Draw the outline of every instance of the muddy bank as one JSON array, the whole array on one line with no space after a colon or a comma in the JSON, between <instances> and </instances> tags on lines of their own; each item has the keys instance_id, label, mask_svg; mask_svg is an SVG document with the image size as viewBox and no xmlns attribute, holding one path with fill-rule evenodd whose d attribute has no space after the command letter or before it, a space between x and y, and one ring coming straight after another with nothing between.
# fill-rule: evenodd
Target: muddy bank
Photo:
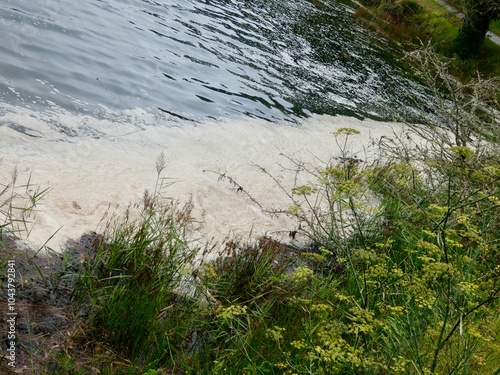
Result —
<instances>
[{"instance_id":1,"label":"muddy bank","mask_svg":"<svg viewBox=\"0 0 500 375\"><path fill-rule=\"evenodd\" d=\"M73 293L76 274L89 259L94 251L93 244L96 237L95 232L83 236L77 241L68 242L68 251L64 257L57 253L35 253L28 248L22 246L16 238L4 236L0 251L0 271L2 286L0 308L0 324L2 328L0 345L2 350L2 358L0 362L0 373L8 374L60 373L64 365L60 360L64 358L72 358L84 364L92 355L91 344L78 340L80 333L79 307L75 303ZM14 281L7 276L8 265L15 269ZM9 329L12 325L16 330Z\"/></svg>"}]
</instances>

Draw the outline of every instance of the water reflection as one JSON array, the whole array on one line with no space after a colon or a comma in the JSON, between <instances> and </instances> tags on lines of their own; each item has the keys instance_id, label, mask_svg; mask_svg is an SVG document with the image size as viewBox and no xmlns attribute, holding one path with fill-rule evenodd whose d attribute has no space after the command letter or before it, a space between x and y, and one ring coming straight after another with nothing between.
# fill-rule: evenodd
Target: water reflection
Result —
<instances>
[{"instance_id":1,"label":"water reflection","mask_svg":"<svg viewBox=\"0 0 500 375\"><path fill-rule=\"evenodd\" d=\"M68 0L23 1L7 0L0 5L0 31L7 37L7 43L0 47L0 101L42 109L56 107L103 116L107 109L143 108L162 111L177 117L196 121L205 117L252 116L274 121L281 120L295 121L296 117L314 113L339 114L388 118L386 107L404 108L399 87L415 87L391 62L384 46L352 19L350 7L342 3L300 0L296 1L268 0L241 1L221 0L168 0L160 2L145 0L132 0L121 2L114 0L90 0L83 2Z\"/></svg>"}]
</instances>

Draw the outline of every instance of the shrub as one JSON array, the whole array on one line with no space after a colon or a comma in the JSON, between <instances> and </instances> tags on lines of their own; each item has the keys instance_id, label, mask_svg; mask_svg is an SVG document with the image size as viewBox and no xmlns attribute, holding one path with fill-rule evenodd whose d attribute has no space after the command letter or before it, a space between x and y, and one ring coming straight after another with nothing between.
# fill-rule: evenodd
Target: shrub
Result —
<instances>
[{"instance_id":1,"label":"shrub","mask_svg":"<svg viewBox=\"0 0 500 375\"><path fill-rule=\"evenodd\" d=\"M174 202L162 199L159 188L153 196L145 192L142 206L136 218L129 209L123 218L109 223L106 231L96 250L95 256L81 273L76 291L82 304L91 306L87 312L90 337L109 346L132 360L134 364L147 368L164 363L174 365L178 359L178 354L186 344L186 338L194 325L192 312L196 303L191 296L191 272L197 250L190 247L186 239L186 231L190 216L190 205L181 208ZM163 168L159 166L158 176Z\"/></svg>"}]
</instances>

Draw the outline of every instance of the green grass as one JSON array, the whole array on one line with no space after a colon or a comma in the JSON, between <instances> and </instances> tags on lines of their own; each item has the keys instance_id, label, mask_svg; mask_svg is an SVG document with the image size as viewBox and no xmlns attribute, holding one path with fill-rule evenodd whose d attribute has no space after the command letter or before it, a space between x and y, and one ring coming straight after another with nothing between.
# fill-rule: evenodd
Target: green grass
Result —
<instances>
[{"instance_id":1,"label":"green grass","mask_svg":"<svg viewBox=\"0 0 500 375\"><path fill-rule=\"evenodd\" d=\"M14 168L9 181L0 181L0 235L28 238L30 234L36 211L38 202L46 195L49 189L43 189L39 186L31 182L31 174L26 181L20 182L18 170ZM0 159L1 166L2 159Z\"/></svg>"},{"instance_id":2,"label":"green grass","mask_svg":"<svg viewBox=\"0 0 500 375\"><path fill-rule=\"evenodd\" d=\"M192 325L191 314L194 303L186 293L190 270L196 249L191 249L185 239L183 221L190 214L184 210L178 210L173 203L167 202L160 203L146 195L143 208L138 219L127 218L109 229L106 239L98 247L96 256L81 275L78 285L78 293L81 303L90 306L89 316L91 329L90 334L94 340L106 342L111 348L144 367L148 368L160 362L174 366L179 350L183 347L185 338Z\"/></svg>"},{"instance_id":3,"label":"green grass","mask_svg":"<svg viewBox=\"0 0 500 375\"><path fill-rule=\"evenodd\" d=\"M458 18L450 14L448 10L439 4L432 0L416 0L426 11L427 15L424 18L429 26L427 37L433 41L438 51L449 57L453 56L452 42L457 35L461 22ZM455 73L467 77L474 77L477 71L481 72L486 77L495 77L500 76L500 46L486 39L480 56L475 59L463 62L457 61ZM492 31L500 35L500 21L496 20L491 23L490 28Z\"/></svg>"},{"instance_id":4,"label":"green grass","mask_svg":"<svg viewBox=\"0 0 500 375\"><path fill-rule=\"evenodd\" d=\"M500 35L500 20L495 20L490 23L490 30L495 33L495 34ZM447 0L448 3L453 6L460 11L463 12L463 8L461 2L456 0Z\"/></svg>"},{"instance_id":5,"label":"green grass","mask_svg":"<svg viewBox=\"0 0 500 375\"><path fill-rule=\"evenodd\" d=\"M356 15L369 26L388 39L402 43L406 46L406 50L412 50L422 42L426 43L430 41L438 52L448 57L454 57L453 41L457 36L461 21L441 5L432 0L410 0L401 4L418 4L420 11L412 13L405 13L401 8L385 8L380 5L374 5L367 8L358 8ZM451 72L465 81L476 76L478 71L483 76L488 78L500 76L500 47L489 40L485 40L480 56L474 59L463 61L456 58ZM496 21L491 24L494 31L498 26L500 21Z\"/></svg>"},{"instance_id":6,"label":"green grass","mask_svg":"<svg viewBox=\"0 0 500 375\"><path fill-rule=\"evenodd\" d=\"M496 21L492 21L490 25L490 30L497 35L500 36L500 20L494 20Z\"/></svg>"}]
</instances>

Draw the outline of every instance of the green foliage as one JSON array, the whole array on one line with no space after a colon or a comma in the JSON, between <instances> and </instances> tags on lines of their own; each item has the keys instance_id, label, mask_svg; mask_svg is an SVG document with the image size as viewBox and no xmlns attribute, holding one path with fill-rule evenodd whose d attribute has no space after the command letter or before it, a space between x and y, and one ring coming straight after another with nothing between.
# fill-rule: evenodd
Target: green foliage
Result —
<instances>
[{"instance_id":1,"label":"green foliage","mask_svg":"<svg viewBox=\"0 0 500 375\"><path fill-rule=\"evenodd\" d=\"M139 218L126 217L110 229L99 247L95 258L81 275L79 293L81 301L90 302L88 335L96 342L104 344L129 362L122 373L168 373L174 371L190 374L413 374L467 373L490 374L500 368L499 328L500 324L500 240L500 156L494 144L483 143L480 148L457 145L438 147L428 140L415 147L395 138L379 141L375 161L367 163L348 151L359 132L352 129L339 129L332 138L341 149L340 155L323 166L309 167L289 159L301 171L309 174L310 185L298 185L289 195L293 209L288 213L300 222L300 232L318 245L307 249L296 249L265 237L247 245L230 240L220 254L196 268L184 237L189 210L178 210L175 205L147 195Z\"/></svg>"},{"instance_id":2,"label":"green foliage","mask_svg":"<svg viewBox=\"0 0 500 375\"><path fill-rule=\"evenodd\" d=\"M175 364L177 351L185 345L184 338L192 324L190 312L194 305L186 290L194 256L196 251L190 248L185 238L186 221L189 216L189 205L180 210L174 203L162 200L157 196L146 195L138 218L132 218L133 212L127 212L123 219L110 226L102 241L98 247L94 258L81 274L77 290L80 301L86 304L90 304L89 323L92 328L90 335L96 340L105 342L115 350L119 351L136 363L145 366L153 366L159 363Z\"/></svg>"},{"instance_id":3,"label":"green foliage","mask_svg":"<svg viewBox=\"0 0 500 375\"><path fill-rule=\"evenodd\" d=\"M154 196L146 195L139 219L128 217L110 228L95 257L81 277L80 298L92 305L88 312L91 337L130 360L129 371L153 373L163 371L197 374L491 374L500 370L500 230L500 154L494 129L483 100L496 82L479 80L466 87L447 77L445 67L425 50L420 56L425 76L437 78L433 88L438 108L444 110L435 119L412 127L401 136L386 137L376 142L367 162L349 150L360 134L357 129L341 128L331 138L341 152L323 165L311 165L287 157L295 173L296 186L285 188L291 203L287 214L296 221L299 235L311 242L309 246L295 248L265 237L251 243L227 242L223 251L195 267L185 233L190 213Z\"/></svg>"},{"instance_id":4,"label":"green foliage","mask_svg":"<svg viewBox=\"0 0 500 375\"><path fill-rule=\"evenodd\" d=\"M204 374L262 373L333 374L372 374L491 373L500 366L497 328L500 323L498 307L500 269L498 265L500 222L498 208L500 192L498 152L488 146L476 151L462 145L446 148L419 150L424 160L398 160L400 154L387 154L382 147L376 163L366 164L344 149L339 157L323 167L308 170L301 162L300 169L316 176L316 183L295 188L291 197L294 209L289 212L301 222L301 232L322 246L317 250L295 251L267 238L250 245L229 244L223 254L203 266L199 278L207 303L198 334L200 342L198 349L187 356L185 371ZM358 133L342 129L334 134L337 144L344 146Z\"/></svg>"},{"instance_id":5,"label":"green foliage","mask_svg":"<svg viewBox=\"0 0 500 375\"><path fill-rule=\"evenodd\" d=\"M432 322L442 329L419 333L419 340L433 339L436 344L426 343L429 348L433 348L433 355L429 357L427 366L421 365L421 370L428 367L432 372L449 367L459 368L458 372L466 371L466 364L469 358L475 357L474 350L460 352L463 340L475 340L463 332L462 324L466 324L469 328L480 329L482 317L489 303L494 310L497 289L484 288L484 293L477 293L482 288L484 275L494 273L498 248L493 249L488 245L497 241L490 237L490 228L498 233L498 216L486 197L497 197L499 189L498 180L487 177L488 173L473 161L474 176L468 172L464 173L464 166L457 165L457 160L441 160L425 165L425 173L439 180L433 183L439 188L423 197L419 194L411 195L402 208L409 209L412 219L400 207L396 212L394 202L388 203L389 216L393 217L400 225L391 229L390 238L402 247L391 250L405 253L404 268L411 282L405 286L411 297L406 306L414 315L412 321ZM388 200L399 200L392 190ZM486 183L479 188L476 178ZM446 364L448 358L457 361ZM458 164L465 162L460 156ZM494 320L499 317L492 313ZM480 307L485 309L479 312Z\"/></svg>"},{"instance_id":6,"label":"green foliage","mask_svg":"<svg viewBox=\"0 0 500 375\"><path fill-rule=\"evenodd\" d=\"M12 235L16 237L25 239L29 237L36 212L37 203L46 195L49 189L42 189L38 186L32 183L30 175L25 183L19 183L19 174L17 169L13 169L11 176L10 181L6 182L0 182L0 241L2 235Z\"/></svg>"},{"instance_id":7,"label":"green foliage","mask_svg":"<svg viewBox=\"0 0 500 375\"><path fill-rule=\"evenodd\" d=\"M478 72L484 77L497 77L500 73L500 47L488 40L477 42L468 39L477 30L481 30L479 37L486 32L475 18L467 18L469 22L464 22L434 0L370 1L361 1L367 8L360 6L356 11L355 15L369 27L380 33L383 37L396 42L410 52L421 42L432 43L433 47L441 54L452 59L457 56L457 52L463 56L470 55L465 59L455 59L453 63L453 73L465 81L477 76ZM490 4L492 9L498 9L498 1L490 0L481 0L476 3ZM498 34L498 20L490 22L490 28ZM463 31L467 26L473 33Z\"/></svg>"},{"instance_id":8,"label":"green foliage","mask_svg":"<svg viewBox=\"0 0 500 375\"><path fill-rule=\"evenodd\" d=\"M458 373L488 373L499 366L499 347L491 344L497 336L483 326L482 320L487 319L498 324L498 270L500 219L498 204L500 189L497 166L500 159L494 147L485 146L475 151L463 146L424 149L421 144L418 153L423 159L397 160L400 155L386 155L373 165L362 168L344 153L336 166L328 166L318 174L318 182L314 187L322 197L315 197L315 202L327 201L330 217L321 213L322 205L298 204L292 213L302 222L304 231L336 255L336 261L342 272L336 274L337 292L333 298L321 300L327 318L314 329L321 335L309 346L304 338L294 338L307 358L321 358L314 373L350 373L440 373L452 371ZM351 199L356 200L365 195L367 190L375 193L379 202L375 215L362 214L370 206L345 204ZM294 373L299 369L286 358L287 368ZM355 178L356 187L344 188L349 178ZM328 228L329 242L317 227ZM309 309L315 302L309 300L301 309ZM316 213L309 216L303 209ZM356 220L363 216L367 221Z\"/></svg>"}]
</instances>

